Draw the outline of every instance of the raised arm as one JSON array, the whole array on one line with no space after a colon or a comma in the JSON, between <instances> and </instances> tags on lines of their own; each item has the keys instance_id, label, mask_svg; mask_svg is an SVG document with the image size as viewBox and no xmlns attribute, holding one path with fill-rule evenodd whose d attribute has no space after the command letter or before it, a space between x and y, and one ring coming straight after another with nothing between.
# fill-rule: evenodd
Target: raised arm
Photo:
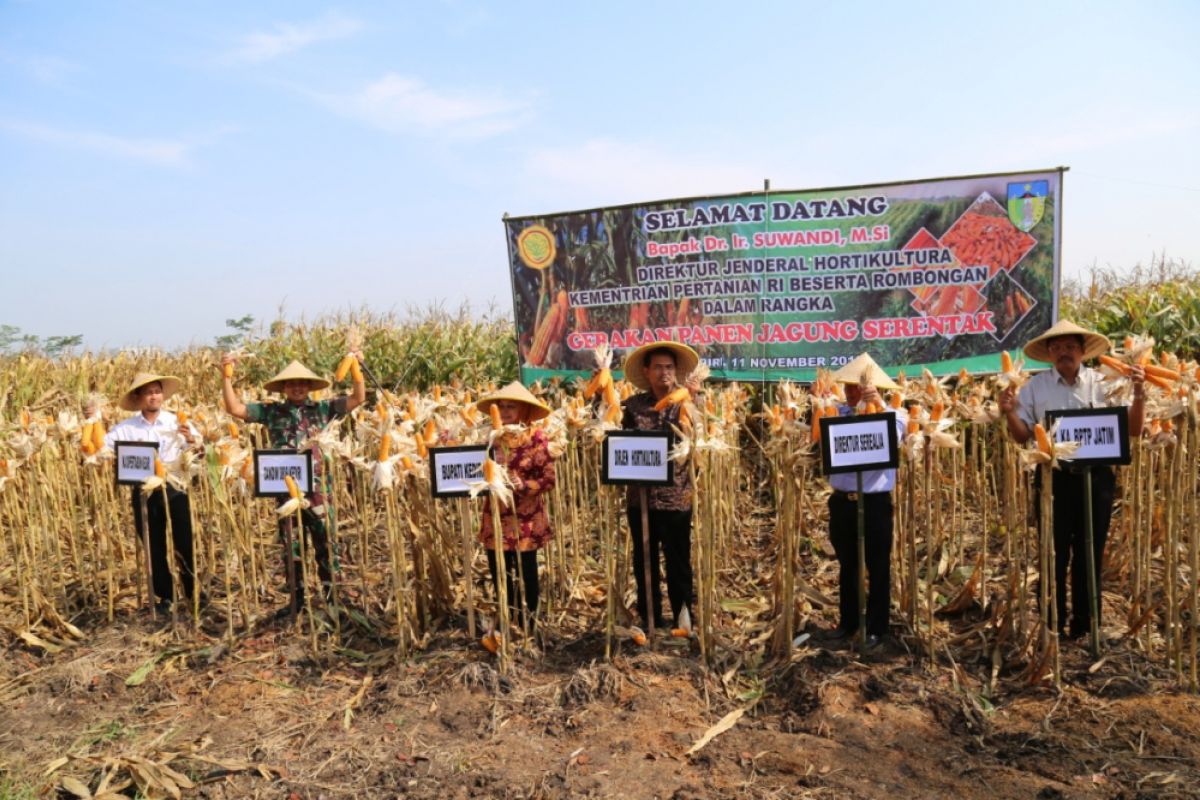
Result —
<instances>
[{"instance_id":1,"label":"raised arm","mask_svg":"<svg viewBox=\"0 0 1200 800\"><path fill-rule=\"evenodd\" d=\"M237 362L237 356L226 352L222 357L221 365L222 377L222 392L224 404L228 413L238 419L245 421L247 417L247 408L235 391L232 382L232 368Z\"/></svg>"},{"instance_id":2,"label":"raised arm","mask_svg":"<svg viewBox=\"0 0 1200 800\"><path fill-rule=\"evenodd\" d=\"M1032 435L1032 431L1025 421L1021 419L1018 413L1019 401L1017 394L1013 387L1009 386L1002 391L999 400L999 407L1005 418L1010 436L1019 444L1025 444Z\"/></svg>"}]
</instances>

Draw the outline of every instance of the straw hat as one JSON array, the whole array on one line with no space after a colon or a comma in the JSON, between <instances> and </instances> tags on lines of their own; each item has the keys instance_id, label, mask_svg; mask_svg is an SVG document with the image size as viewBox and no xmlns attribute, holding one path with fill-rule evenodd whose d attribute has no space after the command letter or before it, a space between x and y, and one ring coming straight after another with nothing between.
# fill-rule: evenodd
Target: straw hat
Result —
<instances>
[{"instance_id":1,"label":"straw hat","mask_svg":"<svg viewBox=\"0 0 1200 800\"><path fill-rule=\"evenodd\" d=\"M1050 340L1057 336L1083 336L1083 360L1086 361L1108 351L1109 345L1108 337L1085 328L1080 327L1070 320L1060 319L1052 328L1036 338L1029 340L1029 344L1025 345L1025 355L1038 361L1054 362L1054 357L1050 355Z\"/></svg>"},{"instance_id":2,"label":"straw hat","mask_svg":"<svg viewBox=\"0 0 1200 800\"><path fill-rule=\"evenodd\" d=\"M269 381L264 384L265 389L272 392L283 392L285 382L291 380L304 380L309 382L310 386L309 391L316 391L327 388L331 385L329 381L318 376L297 360L293 360L290 364Z\"/></svg>"},{"instance_id":3,"label":"straw hat","mask_svg":"<svg viewBox=\"0 0 1200 800\"><path fill-rule=\"evenodd\" d=\"M699 362L699 356L693 349L682 343L670 341L662 341L645 344L632 350L625 359L623 370L625 379L643 390L650 390L650 383L646 376L643 361L648 352L661 349L671 351L675 357L677 382L682 385Z\"/></svg>"},{"instance_id":4,"label":"straw hat","mask_svg":"<svg viewBox=\"0 0 1200 800\"><path fill-rule=\"evenodd\" d=\"M878 389L895 390L900 388L877 364L868 353L863 353L833 373L831 377L836 382L846 384L859 384L865 381Z\"/></svg>"},{"instance_id":5,"label":"straw hat","mask_svg":"<svg viewBox=\"0 0 1200 800\"><path fill-rule=\"evenodd\" d=\"M545 418L551 413L551 409L534 395L517 380L493 392L480 399L476 404L477 408L486 413L490 413L490 407L498 401L505 400L523 403L529 407L529 421L535 421Z\"/></svg>"},{"instance_id":6,"label":"straw hat","mask_svg":"<svg viewBox=\"0 0 1200 800\"><path fill-rule=\"evenodd\" d=\"M144 372L138 372L132 380L130 387L120 400L119 407L128 411L140 411L140 402L136 394L142 387L154 382L161 382L163 391L164 401L177 391L180 385L180 381L177 377L166 375L160 375Z\"/></svg>"}]
</instances>

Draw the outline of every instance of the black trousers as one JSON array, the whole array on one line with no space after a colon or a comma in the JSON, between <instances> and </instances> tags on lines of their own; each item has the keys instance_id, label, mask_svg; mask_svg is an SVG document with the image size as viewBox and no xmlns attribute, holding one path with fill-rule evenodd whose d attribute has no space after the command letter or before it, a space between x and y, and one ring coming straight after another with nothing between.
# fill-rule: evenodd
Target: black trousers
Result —
<instances>
[{"instance_id":1,"label":"black trousers","mask_svg":"<svg viewBox=\"0 0 1200 800\"><path fill-rule=\"evenodd\" d=\"M531 619L536 614L539 604L540 590L538 572L537 551L523 551L519 553L520 559L518 564L517 552L505 550L504 555L506 578L506 592L510 612L516 621L521 622L516 613L521 604L522 599ZM495 551L489 548L486 552L490 573L495 586L497 579L497 567ZM523 576L523 587L518 579L518 575Z\"/></svg>"},{"instance_id":2,"label":"black trousers","mask_svg":"<svg viewBox=\"0 0 1200 800\"><path fill-rule=\"evenodd\" d=\"M172 540L181 581L181 597L192 599L194 590L194 565L193 536L189 498L187 494L168 485L166 503L161 490L156 490L146 493L146 501L150 550L150 563L152 568L154 592L159 601L173 601L173 577L168 563L166 537L168 504L172 531ZM142 533L141 487L134 487L131 496L136 535L140 541Z\"/></svg>"},{"instance_id":3,"label":"black trousers","mask_svg":"<svg viewBox=\"0 0 1200 800\"><path fill-rule=\"evenodd\" d=\"M1053 530L1055 550L1056 606L1059 630L1067 629L1067 577L1070 572L1070 634L1083 635L1090 632L1091 612L1087 583L1085 493L1084 473L1054 470L1052 482L1053 504ZM1091 468L1092 490L1093 547L1097 596L1101 597L1101 563L1110 525L1116 484L1115 475L1111 467Z\"/></svg>"},{"instance_id":4,"label":"black trousers","mask_svg":"<svg viewBox=\"0 0 1200 800\"><path fill-rule=\"evenodd\" d=\"M868 582L866 618L867 634L884 636L888 633L890 604L890 561L893 539L893 504L890 492L864 494L865 512L865 560ZM859 607L858 598L859 574L857 548L857 502L844 493L834 492L828 500L830 538L840 565L839 586L840 627L849 632L856 632L859 624Z\"/></svg>"},{"instance_id":5,"label":"black trousers","mask_svg":"<svg viewBox=\"0 0 1200 800\"><path fill-rule=\"evenodd\" d=\"M660 551L665 559L668 596L673 617L676 623L683 608L691 606L694 601L694 590L690 540L692 511L651 510L648 514L650 532L649 543L651 582L651 600L656 626L663 621L661 588ZM632 541L632 562L637 592L637 611L643 623L648 619L642 539L641 509L630 507L627 512Z\"/></svg>"},{"instance_id":6,"label":"black trousers","mask_svg":"<svg viewBox=\"0 0 1200 800\"><path fill-rule=\"evenodd\" d=\"M318 514L310 508L301 511L303 530L302 535L306 533L316 561L319 578L328 595L332 580L332 572L327 531L324 514ZM284 574L286 580L288 557L292 558L294 565L298 604L303 603L305 594L302 579L303 574L301 565L299 540L294 531L295 514L290 514L278 520L278 533L280 546L283 553ZM289 539L292 543L291 553L287 552Z\"/></svg>"}]
</instances>

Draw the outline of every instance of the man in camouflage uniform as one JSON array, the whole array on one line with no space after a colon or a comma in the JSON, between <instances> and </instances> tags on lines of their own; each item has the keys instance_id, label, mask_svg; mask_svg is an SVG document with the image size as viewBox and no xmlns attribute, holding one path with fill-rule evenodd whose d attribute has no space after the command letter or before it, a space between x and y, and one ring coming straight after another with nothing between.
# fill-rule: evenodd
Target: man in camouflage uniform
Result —
<instances>
[{"instance_id":1,"label":"man in camouflage uniform","mask_svg":"<svg viewBox=\"0 0 1200 800\"><path fill-rule=\"evenodd\" d=\"M266 390L283 394L284 402L243 403L234 390L229 372L223 365L236 363L236 357L227 353L222 359L223 379L223 398L227 411L236 418L266 426L270 447L278 449L301 449L307 446L312 449L312 491L305 495L311 506L301 512L303 527L312 545L320 579L328 600L331 594L332 570L326 524L326 496L330 490L325 473L321 452L315 438L330 422L343 416L362 404L367 396L360 370L354 370L353 388L350 394L327 400L312 400L308 394L330 387L330 382L321 378L296 360L263 386ZM289 514L279 520L279 534L284 553L284 564L287 569L287 543L292 540L294 515ZM304 601L304 586L298 581L296 595L283 611L301 607ZM294 575L301 575L297 549L289 555L295 560Z\"/></svg>"}]
</instances>

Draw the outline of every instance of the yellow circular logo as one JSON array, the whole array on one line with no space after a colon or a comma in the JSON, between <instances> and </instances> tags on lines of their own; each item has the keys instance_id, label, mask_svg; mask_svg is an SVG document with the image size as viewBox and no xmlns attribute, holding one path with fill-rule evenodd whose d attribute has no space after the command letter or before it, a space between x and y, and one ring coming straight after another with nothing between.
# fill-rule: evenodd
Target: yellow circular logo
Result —
<instances>
[{"instance_id":1,"label":"yellow circular logo","mask_svg":"<svg viewBox=\"0 0 1200 800\"><path fill-rule=\"evenodd\" d=\"M521 231L517 238L517 248L522 261L531 268L541 270L553 263L556 255L556 248L553 235L550 230L541 225L532 225Z\"/></svg>"}]
</instances>

